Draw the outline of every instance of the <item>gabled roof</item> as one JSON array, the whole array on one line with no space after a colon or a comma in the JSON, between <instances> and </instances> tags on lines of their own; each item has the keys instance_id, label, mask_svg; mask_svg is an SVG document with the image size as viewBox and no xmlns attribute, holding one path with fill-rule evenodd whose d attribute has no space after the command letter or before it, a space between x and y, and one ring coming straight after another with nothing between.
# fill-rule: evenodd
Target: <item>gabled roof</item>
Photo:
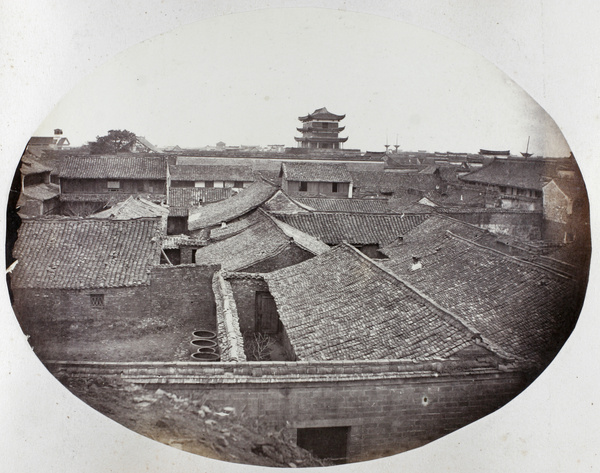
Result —
<instances>
[{"instance_id":1,"label":"gabled roof","mask_svg":"<svg viewBox=\"0 0 600 473\"><path fill-rule=\"evenodd\" d=\"M223 240L210 244L196 252L195 260L196 264L206 265L213 264L220 264L223 269L232 271L241 270L281 253L291 245L295 245L313 254L320 254L329 250L328 246L312 237L288 226L267 215L264 211L258 209L253 213L251 218L247 218L249 224L238 233Z\"/></svg>"},{"instance_id":2,"label":"gabled roof","mask_svg":"<svg viewBox=\"0 0 600 473\"><path fill-rule=\"evenodd\" d=\"M478 227L447 216L434 214L413 228L403 235L402 242L396 241L380 249L382 253L391 257L399 252L405 253L418 257L433 251L447 239L446 233L451 232L474 241L487 237L491 234L487 231Z\"/></svg>"},{"instance_id":3,"label":"gabled roof","mask_svg":"<svg viewBox=\"0 0 600 473\"><path fill-rule=\"evenodd\" d=\"M341 163L330 164L318 163L296 162L282 162L280 176L289 181L324 182L334 182L343 183L345 182L352 183L352 176L348 171L345 164Z\"/></svg>"},{"instance_id":4,"label":"gabled roof","mask_svg":"<svg viewBox=\"0 0 600 473\"><path fill-rule=\"evenodd\" d=\"M338 121L343 119L346 115L337 115L330 112L324 107L317 109L312 113L310 113L306 116L298 117L299 120L304 122L312 120L329 120Z\"/></svg>"},{"instance_id":5,"label":"gabled roof","mask_svg":"<svg viewBox=\"0 0 600 473\"><path fill-rule=\"evenodd\" d=\"M388 205L387 199L368 199L346 198L317 198L295 197L292 199L314 211L325 212L363 213L371 214L376 213L394 213Z\"/></svg>"},{"instance_id":6,"label":"gabled roof","mask_svg":"<svg viewBox=\"0 0 600 473\"><path fill-rule=\"evenodd\" d=\"M261 205L273 196L278 188L263 179L260 179L241 191L237 194L225 200L203 206L190 212L188 220L188 227L190 231L197 230L218 225L223 222L228 222L236 218L240 217Z\"/></svg>"},{"instance_id":7,"label":"gabled roof","mask_svg":"<svg viewBox=\"0 0 600 473\"><path fill-rule=\"evenodd\" d=\"M71 218L41 218L22 221L13 255L19 261L11 276L12 288L76 289L120 287L142 285L149 283L149 271L152 266L159 264L161 244L160 233L160 219L106 220Z\"/></svg>"},{"instance_id":8,"label":"gabled roof","mask_svg":"<svg viewBox=\"0 0 600 473\"><path fill-rule=\"evenodd\" d=\"M234 181L251 182L255 180L251 166L243 165L218 165L171 165L170 168L171 181Z\"/></svg>"},{"instance_id":9,"label":"gabled roof","mask_svg":"<svg viewBox=\"0 0 600 473\"><path fill-rule=\"evenodd\" d=\"M424 221L429 216L425 215L404 214L400 215L345 213L332 213L315 212L304 214L278 214L277 217L284 222L304 232L314 236L328 244L338 244L344 241L355 245L377 244L381 245L390 243Z\"/></svg>"},{"instance_id":10,"label":"gabled roof","mask_svg":"<svg viewBox=\"0 0 600 473\"><path fill-rule=\"evenodd\" d=\"M131 155L123 156L116 155L114 156L93 156L77 157L67 156L61 161L59 169L59 178L88 179L142 179L163 180L167 180L167 161L165 157L132 156Z\"/></svg>"},{"instance_id":11,"label":"gabled roof","mask_svg":"<svg viewBox=\"0 0 600 473\"><path fill-rule=\"evenodd\" d=\"M391 259L382 263L386 267L443 306L449 309L481 334L513 355L535 361L554 349L568 336L568 327L576 316L574 304L574 284L572 280L552 270L504 254L447 232L441 241L432 241L428 249L422 248L420 259L421 269L412 270L414 252L412 247L400 245L383 250Z\"/></svg>"},{"instance_id":12,"label":"gabled roof","mask_svg":"<svg viewBox=\"0 0 600 473\"><path fill-rule=\"evenodd\" d=\"M430 301L403 282L348 245L341 246L301 263L263 275L276 304L279 315L297 357L301 360L407 359L414 360L443 359L451 357L464 348L472 346L477 335L454 317Z\"/></svg>"},{"instance_id":13,"label":"gabled roof","mask_svg":"<svg viewBox=\"0 0 600 473\"><path fill-rule=\"evenodd\" d=\"M136 141L144 147L153 152L159 152L161 151L148 141L145 137L141 136L136 136Z\"/></svg>"},{"instance_id":14,"label":"gabled roof","mask_svg":"<svg viewBox=\"0 0 600 473\"><path fill-rule=\"evenodd\" d=\"M122 202L117 203L112 207L92 215L88 218L101 219L130 220L128 219L159 217L166 218L169 213L169 209L160 205L154 203L141 197L130 196L129 198Z\"/></svg>"},{"instance_id":15,"label":"gabled roof","mask_svg":"<svg viewBox=\"0 0 600 473\"><path fill-rule=\"evenodd\" d=\"M314 210L301 203L296 199L293 199L279 189L275 194L275 195L262 205L262 208L272 213L278 214L281 213L299 213L297 212L305 213L311 210Z\"/></svg>"},{"instance_id":16,"label":"gabled roof","mask_svg":"<svg viewBox=\"0 0 600 473\"><path fill-rule=\"evenodd\" d=\"M517 188L528 189L541 190L544 183L542 178L546 172L546 165L543 161L529 160L495 159L487 165L477 170L459 177L459 180L470 183L478 183L492 185L508 186Z\"/></svg>"},{"instance_id":17,"label":"gabled roof","mask_svg":"<svg viewBox=\"0 0 600 473\"><path fill-rule=\"evenodd\" d=\"M171 187L169 190L169 202L170 216L188 216L189 209L196 207L200 204L213 203L229 198L233 193L231 188L198 188L194 187L188 188L175 188Z\"/></svg>"},{"instance_id":18,"label":"gabled roof","mask_svg":"<svg viewBox=\"0 0 600 473\"><path fill-rule=\"evenodd\" d=\"M545 187L552 183L567 197L573 200L579 198L587 198L587 194L585 184L583 180L575 179L569 179L567 178L563 179L555 178L543 186Z\"/></svg>"}]
</instances>

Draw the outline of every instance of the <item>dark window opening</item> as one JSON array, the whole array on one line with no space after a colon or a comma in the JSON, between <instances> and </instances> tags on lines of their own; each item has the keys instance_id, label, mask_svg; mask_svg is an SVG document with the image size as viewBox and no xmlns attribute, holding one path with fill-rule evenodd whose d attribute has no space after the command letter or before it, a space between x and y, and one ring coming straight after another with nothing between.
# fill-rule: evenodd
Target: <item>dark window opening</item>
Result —
<instances>
[{"instance_id":1,"label":"dark window opening","mask_svg":"<svg viewBox=\"0 0 600 473\"><path fill-rule=\"evenodd\" d=\"M236 188L240 189L243 188L243 182L241 181L234 181L233 187Z\"/></svg>"},{"instance_id":2,"label":"dark window opening","mask_svg":"<svg viewBox=\"0 0 600 473\"><path fill-rule=\"evenodd\" d=\"M181 254L180 249L165 249L163 253L165 254L161 253L161 257L160 264L164 264L181 265Z\"/></svg>"},{"instance_id":3,"label":"dark window opening","mask_svg":"<svg viewBox=\"0 0 600 473\"><path fill-rule=\"evenodd\" d=\"M92 307L96 307L100 308L104 307L104 294L90 294L90 304Z\"/></svg>"},{"instance_id":4,"label":"dark window opening","mask_svg":"<svg viewBox=\"0 0 600 473\"><path fill-rule=\"evenodd\" d=\"M323 428L303 428L297 429L297 445L309 451L318 458L331 460L334 464L342 464L347 462L347 446L349 437L350 427L325 427Z\"/></svg>"},{"instance_id":5,"label":"dark window opening","mask_svg":"<svg viewBox=\"0 0 600 473\"><path fill-rule=\"evenodd\" d=\"M213 188L214 186L214 181L205 181L205 187L208 188Z\"/></svg>"},{"instance_id":6,"label":"dark window opening","mask_svg":"<svg viewBox=\"0 0 600 473\"><path fill-rule=\"evenodd\" d=\"M333 193L337 193L338 191L338 183L332 183L332 191Z\"/></svg>"},{"instance_id":7,"label":"dark window opening","mask_svg":"<svg viewBox=\"0 0 600 473\"><path fill-rule=\"evenodd\" d=\"M299 185L299 190L302 191L307 191L307 182L303 181L301 181Z\"/></svg>"},{"instance_id":8,"label":"dark window opening","mask_svg":"<svg viewBox=\"0 0 600 473\"><path fill-rule=\"evenodd\" d=\"M137 188L138 192L144 192L144 181L138 181L137 184Z\"/></svg>"}]
</instances>

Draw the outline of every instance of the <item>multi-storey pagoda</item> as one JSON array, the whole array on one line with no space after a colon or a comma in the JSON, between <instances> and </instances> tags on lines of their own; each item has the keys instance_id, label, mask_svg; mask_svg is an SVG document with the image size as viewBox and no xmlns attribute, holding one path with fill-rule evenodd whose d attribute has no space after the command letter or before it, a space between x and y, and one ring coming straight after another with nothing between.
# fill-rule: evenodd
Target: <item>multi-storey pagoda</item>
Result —
<instances>
[{"instance_id":1,"label":"multi-storey pagoda","mask_svg":"<svg viewBox=\"0 0 600 473\"><path fill-rule=\"evenodd\" d=\"M341 149L341 143L345 143L348 139L339 137L339 133L346 127L340 127L339 122L346 116L333 114L324 107L314 111L313 113L298 118L303 124L302 128L297 128L298 131L302 133L302 137L294 137L301 148L324 149Z\"/></svg>"}]
</instances>

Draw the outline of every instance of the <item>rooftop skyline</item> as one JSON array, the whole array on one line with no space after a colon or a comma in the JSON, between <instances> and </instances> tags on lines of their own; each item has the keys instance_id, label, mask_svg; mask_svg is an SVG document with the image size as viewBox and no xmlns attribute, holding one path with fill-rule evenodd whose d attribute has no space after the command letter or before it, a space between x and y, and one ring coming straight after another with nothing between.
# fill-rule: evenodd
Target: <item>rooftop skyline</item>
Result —
<instances>
[{"instance_id":1,"label":"rooftop skyline","mask_svg":"<svg viewBox=\"0 0 600 473\"><path fill-rule=\"evenodd\" d=\"M555 122L519 86L487 60L467 48L440 35L410 25L372 16L328 10L318 12L288 9L235 14L187 25L142 43L109 60L67 94L36 131L36 136L50 136L55 128L61 128L73 147L83 144L112 129L128 129L159 146L203 147L223 141L229 145L261 145L282 144L294 148L298 118L324 106L334 114L345 114L343 137L350 137L343 147L366 150L383 150L385 144L399 144L401 150L476 152L480 149L510 149L513 154L524 151L530 138L529 151L538 156L568 156L569 148Z\"/></svg>"}]
</instances>

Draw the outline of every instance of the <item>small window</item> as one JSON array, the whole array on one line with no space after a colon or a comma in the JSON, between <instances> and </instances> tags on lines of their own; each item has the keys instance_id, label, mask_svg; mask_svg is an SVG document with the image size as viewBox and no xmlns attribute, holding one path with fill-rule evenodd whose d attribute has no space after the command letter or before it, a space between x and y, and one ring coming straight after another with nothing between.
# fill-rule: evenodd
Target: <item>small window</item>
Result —
<instances>
[{"instance_id":1,"label":"small window","mask_svg":"<svg viewBox=\"0 0 600 473\"><path fill-rule=\"evenodd\" d=\"M93 307L99 308L103 308L104 306L104 294L90 294L90 305Z\"/></svg>"},{"instance_id":2,"label":"small window","mask_svg":"<svg viewBox=\"0 0 600 473\"><path fill-rule=\"evenodd\" d=\"M144 190L144 181L138 181L137 184L137 188L138 192L143 192Z\"/></svg>"},{"instance_id":3,"label":"small window","mask_svg":"<svg viewBox=\"0 0 600 473\"><path fill-rule=\"evenodd\" d=\"M205 187L208 188L213 188L214 186L214 181L205 181Z\"/></svg>"},{"instance_id":4,"label":"small window","mask_svg":"<svg viewBox=\"0 0 600 473\"><path fill-rule=\"evenodd\" d=\"M338 183L332 183L332 191L333 193L337 193L338 191Z\"/></svg>"},{"instance_id":5,"label":"small window","mask_svg":"<svg viewBox=\"0 0 600 473\"><path fill-rule=\"evenodd\" d=\"M120 185L120 181L108 181L107 186L108 190L112 192L120 191L121 187Z\"/></svg>"},{"instance_id":6,"label":"small window","mask_svg":"<svg viewBox=\"0 0 600 473\"><path fill-rule=\"evenodd\" d=\"M299 191L307 191L307 182L303 181L301 181L299 185Z\"/></svg>"},{"instance_id":7,"label":"small window","mask_svg":"<svg viewBox=\"0 0 600 473\"><path fill-rule=\"evenodd\" d=\"M233 187L236 188L240 189L243 188L243 181L234 181Z\"/></svg>"}]
</instances>

